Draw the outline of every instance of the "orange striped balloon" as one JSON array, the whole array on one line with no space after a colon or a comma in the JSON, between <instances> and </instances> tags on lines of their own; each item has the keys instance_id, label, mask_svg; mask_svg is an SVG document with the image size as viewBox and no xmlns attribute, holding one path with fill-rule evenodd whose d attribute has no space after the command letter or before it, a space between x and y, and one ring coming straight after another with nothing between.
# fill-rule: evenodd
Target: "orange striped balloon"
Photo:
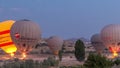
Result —
<instances>
[{"instance_id":1,"label":"orange striped balloon","mask_svg":"<svg viewBox=\"0 0 120 68\"><path fill-rule=\"evenodd\" d=\"M13 24L15 21L11 20L7 20L7 21L0 22L0 48L7 53L13 54L12 53L16 52L17 49L15 45L12 41L10 34L10 29Z\"/></svg>"}]
</instances>

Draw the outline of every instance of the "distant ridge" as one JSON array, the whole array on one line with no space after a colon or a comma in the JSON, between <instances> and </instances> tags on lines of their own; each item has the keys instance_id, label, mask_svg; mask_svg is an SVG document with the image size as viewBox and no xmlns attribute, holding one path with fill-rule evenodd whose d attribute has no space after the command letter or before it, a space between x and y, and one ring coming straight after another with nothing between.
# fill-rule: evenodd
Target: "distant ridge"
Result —
<instances>
[{"instance_id":1,"label":"distant ridge","mask_svg":"<svg viewBox=\"0 0 120 68\"><path fill-rule=\"evenodd\" d=\"M91 42L89 40L83 37L79 38L73 38L67 39L67 40L75 42L79 39L83 41L84 42Z\"/></svg>"}]
</instances>

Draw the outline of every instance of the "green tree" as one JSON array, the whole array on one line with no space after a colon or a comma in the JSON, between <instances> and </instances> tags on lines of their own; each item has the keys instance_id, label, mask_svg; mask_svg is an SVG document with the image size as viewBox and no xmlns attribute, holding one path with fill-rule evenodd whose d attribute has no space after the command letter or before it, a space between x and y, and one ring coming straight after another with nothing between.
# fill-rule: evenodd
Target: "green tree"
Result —
<instances>
[{"instance_id":1,"label":"green tree","mask_svg":"<svg viewBox=\"0 0 120 68\"><path fill-rule=\"evenodd\" d=\"M66 46L63 44L61 50L59 50L59 54L58 54L60 62L61 60L62 62L62 59L63 53L65 49L64 47Z\"/></svg>"},{"instance_id":2,"label":"green tree","mask_svg":"<svg viewBox=\"0 0 120 68\"><path fill-rule=\"evenodd\" d=\"M62 61L62 52L63 54L62 50L60 50L58 56L59 54L59 60Z\"/></svg>"},{"instance_id":3,"label":"green tree","mask_svg":"<svg viewBox=\"0 0 120 68\"><path fill-rule=\"evenodd\" d=\"M114 62L114 64L119 65L120 65L120 59L116 59Z\"/></svg>"},{"instance_id":4,"label":"green tree","mask_svg":"<svg viewBox=\"0 0 120 68\"><path fill-rule=\"evenodd\" d=\"M64 44L63 43L61 50L63 54L65 50L66 49Z\"/></svg>"},{"instance_id":5,"label":"green tree","mask_svg":"<svg viewBox=\"0 0 120 68\"><path fill-rule=\"evenodd\" d=\"M77 40L75 44L75 56L78 61L83 61L85 58L85 48L84 44L81 40Z\"/></svg>"},{"instance_id":6,"label":"green tree","mask_svg":"<svg viewBox=\"0 0 120 68\"><path fill-rule=\"evenodd\" d=\"M115 64L111 61L113 60L110 60L103 56L99 54L90 54L84 64L85 67L88 68L110 68Z\"/></svg>"}]
</instances>

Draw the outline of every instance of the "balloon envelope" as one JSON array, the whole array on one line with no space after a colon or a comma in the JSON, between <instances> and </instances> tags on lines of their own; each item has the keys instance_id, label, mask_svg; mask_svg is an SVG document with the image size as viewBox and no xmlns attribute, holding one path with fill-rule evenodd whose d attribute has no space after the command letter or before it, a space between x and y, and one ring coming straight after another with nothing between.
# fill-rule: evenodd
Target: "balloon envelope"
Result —
<instances>
[{"instance_id":1,"label":"balloon envelope","mask_svg":"<svg viewBox=\"0 0 120 68\"><path fill-rule=\"evenodd\" d=\"M38 25L32 21L28 20L18 20L20 21L16 21L11 28L11 32L10 33L13 41L16 45L19 51L23 53L23 52L27 53L33 49L31 48L34 48L38 41L39 39L40 41L41 34L40 29Z\"/></svg>"},{"instance_id":2,"label":"balloon envelope","mask_svg":"<svg viewBox=\"0 0 120 68\"><path fill-rule=\"evenodd\" d=\"M53 37L48 38L47 42L49 47L55 55L58 55L59 49L60 51L63 44L63 40L59 37L55 36L51 36Z\"/></svg>"},{"instance_id":3,"label":"balloon envelope","mask_svg":"<svg viewBox=\"0 0 120 68\"><path fill-rule=\"evenodd\" d=\"M120 51L120 24L111 24L106 26L101 30L101 38L103 41L106 47L112 52L115 52L113 51L118 52Z\"/></svg>"},{"instance_id":4,"label":"balloon envelope","mask_svg":"<svg viewBox=\"0 0 120 68\"><path fill-rule=\"evenodd\" d=\"M94 47L98 53L100 53L105 49L105 45L103 43L101 39L100 34L94 34L91 38L91 42Z\"/></svg>"},{"instance_id":5,"label":"balloon envelope","mask_svg":"<svg viewBox=\"0 0 120 68\"><path fill-rule=\"evenodd\" d=\"M11 20L7 20L7 21L0 22L0 48L7 53L11 53L16 52L17 49L11 38L10 33L10 29L13 24L15 21Z\"/></svg>"}]
</instances>

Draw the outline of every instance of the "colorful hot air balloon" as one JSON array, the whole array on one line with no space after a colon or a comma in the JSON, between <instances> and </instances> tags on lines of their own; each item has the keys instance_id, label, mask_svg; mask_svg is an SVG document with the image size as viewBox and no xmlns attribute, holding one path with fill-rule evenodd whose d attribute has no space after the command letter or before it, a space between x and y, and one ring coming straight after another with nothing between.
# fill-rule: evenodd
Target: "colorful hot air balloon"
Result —
<instances>
[{"instance_id":1,"label":"colorful hot air balloon","mask_svg":"<svg viewBox=\"0 0 120 68\"><path fill-rule=\"evenodd\" d=\"M40 39L41 39L41 31L38 25L38 24L35 23L35 22L28 20L27 20L23 19L25 20L20 20L15 22L11 28L11 32L10 33L13 41L16 45L18 49L18 51L22 53L25 58L25 55L23 54L25 54L32 50Z\"/></svg>"},{"instance_id":2,"label":"colorful hot air balloon","mask_svg":"<svg viewBox=\"0 0 120 68\"><path fill-rule=\"evenodd\" d=\"M102 41L100 35L101 34L94 34L91 38L91 42L95 49L98 53L102 53L102 52L105 48L105 46Z\"/></svg>"},{"instance_id":3,"label":"colorful hot air balloon","mask_svg":"<svg viewBox=\"0 0 120 68\"><path fill-rule=\"evenodd\" d=\"M118 54L116 53L120 52L120 24L112 24L105 26L101 31L101 38L103 41L106 47L112 52L113 52L114 56L118 56Z\"/></svg>"},{"instance_id":4,"label":"colorful hot air balloon","mask_svg":"<svg viewBox=\"0 0 120 68\"><path fill-rule=\"evenodd\" d=\"M12 57L14 54L12 53L16 52L17 49L15 45L12 41L10 34L10 29L13 24L15 21L11 20L7 20L7 21L0 22L0 48L7 53L10 53Z\"/></svg>"},{"instance_id":5,"label":"colorful hot air balloon","mask_svg":"<svg viewBox=\"0 0 120 68\"><path fill-rule=\"evenodd\" d=\"M62 38L55 36L53 36L47 39L47 43L49 47L53 53L54 55L58 55L59 50L61 50L63 43L63 39L60 39Z\"/></svg>"}]
</instances>

